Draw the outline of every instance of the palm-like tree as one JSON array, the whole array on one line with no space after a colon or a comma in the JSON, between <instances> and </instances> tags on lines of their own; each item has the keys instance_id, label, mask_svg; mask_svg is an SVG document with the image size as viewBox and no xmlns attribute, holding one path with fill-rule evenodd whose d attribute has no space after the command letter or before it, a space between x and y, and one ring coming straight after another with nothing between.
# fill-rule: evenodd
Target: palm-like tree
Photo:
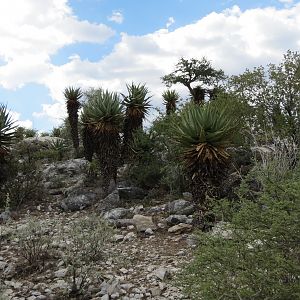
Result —
<instances>
[{"instance_id":1,"label":"palm-like tree","mask_svg":"<svg viewBox=\"0 0 300 300\"><path fill-rule=\"evenodd\" d=\"M166 114L169 115L173 112L177 111L176 110L176 102L177 102L179 98L179 94L174 90L165 90L162 95L164 102L164 103L166 107Z\"/></svg>"},{"instance_id":2,"label":"palm-like tree","mask_svg":"<svg viewBox=\"0 0 300 300\"><path fill-rule=\"evenodd\" d=\"M78 125L78 111L81 105L80 101L79 101L83 94L82 93L80 88L69 87L64 90L64 96L66 100L67 109L68 113L68 117L71 129L71 133L73 145L74 149L75 149L76 157L78 157L79 151L79 146Z\"/></svg>"},{"instance_id":3,"label":"palm-like tree","mask_svg":"<svg viewBox=\"0 0 300 300\"><path fill-rule=\"evenodd\" d=\"M230 156L226 149L232 144L232 138L237 126L235 121L228 113L225 107L218 107L211 102L202 106L190 103L182 113L180 123L174 125L175 133L175 140L180 146L182 154L182 158L186 173L190 183L194 202L199 213L205 211L206 205L206 198L207 186L214 184L218 181L228 166L230 161Z\"/></svg>"},{"instance_id":4,"label":"palm-like tree","mask_svg":"<svg viewBox=\"0 0 300 300\"><path fill-rule=\"evenodd\" d=\"M119 161L120 151L120 132L122 128L123 118L123 113L121 104L118 95L101 89L93 90L87 93L87 103L83 106L83 110L81 118L81 121L85 129L89 139L93 140L92 149L96 154L100 163L100 170L103 180L103 184L104 192L107 193L111 179L116 181L117 169Z\"/></svg>"},{"instance_id":5,"label":"palm-like tree","mask_svg":"<svg viewBox=\"0 0 300 300\"><path fill-rule=\"evenodd\" d=\"M1 183L6 180L7 174L7 168L9 167L7 164L6 158L10 151L10 146L14 143L15 135L15 131L17 127L5 105L4 104L0 104L0 183Z\"/></svg>"},{"instance_id":6,"label":"palm-like tree","mask_svg":"<svg viewBox=\"0 0 300 300\"><path fill-rule=\"evenodd\" d=\"M136 85L133 83L130 85L126 85L128 93L128 96L121 94L124 98L123 103L125 105L126 109L123 132L124 133L123 142L123 157L128 157L130 153L130 144L132 141L134 132L139 129L142 129L143 121L150 107L150 100L151 96L148 96L149 91L144 84L142 85L140 84Z\"/></svg>"}]
</instances>

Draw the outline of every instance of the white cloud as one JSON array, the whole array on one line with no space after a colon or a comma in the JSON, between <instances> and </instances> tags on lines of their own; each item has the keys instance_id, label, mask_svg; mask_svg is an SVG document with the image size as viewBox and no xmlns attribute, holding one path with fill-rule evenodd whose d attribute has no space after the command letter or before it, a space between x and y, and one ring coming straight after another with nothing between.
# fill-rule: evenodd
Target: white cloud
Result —
<instances>
[{"instance_id":1,"label":"white cloud","mask_svg":"<svg viewBox=\"0 0 300 300\"><path fill-rule=\"evenodd\" d=\"M74 15L69 5L67 0L45 0L41 1L31 0L11 0L9 1L0 1L0 57L5 63L0 66L0 85L6 88L17 88L28 82L38 82L46 73L51 72L52 66L50 61L50 57L63 47L78 42L102 43L114 34L113 30L102 24L91 23L87 21L81 21Z\"/></svg>"},{"instance_id":2,"label":"white cloud","mask_svg":"<svg viewBox=\"0 0 300 300\"><path fill-rule=\"evenodd\" d=\"M20 120L21 114L17 112L11 111L10 110L10 114L15 123L15 125L30 129L33 127L33 123L32 121L27 119L28 120Z\"/></svg>"},{"instance_id":3,"label":"white cloud","mask_svg":"<svg viewBox=\"0 0 300 300\"><path fill-rule=\"evenodd\" d=\"M122 24L124 20L123 14L122 13L118 11L114 11L110 17L108 17L108 20L114 22L118 24Z\"/></svg>"},{"instance_id":4,"label":"white cloud","mask_svg":"<svg viewBox=\"0 0 300 300\"><path fill-rule=\"evenodd\" d=\"M225 73L232 74L242 72L245 68L249 68L263 64L280 61L284 52L289 49L294 50L300 49L300 3L293 6L277 9L273 7L252 9L242 11L237 5L220 13L212 13L194 23L177 29L171 32L166 28L157 31L143 36L133 36L123 33L120 41L109 55L96 62L81 59L79 55L73 55L66 64L59 66L53 66L47 58L47 51L25 51L27 55L46 55L34 61L30 60L34 67L30 68L30 62L23 61L18 51L18 47L14 50L17 54L8 65L0 68L0 82L11 88L26 83L26 74L34 80L48 87L51 96L56 102L52 105L44 105L42 112L35 115L46 117L47 116L55 123L65 116L64 100L62 92L65 87L75 84L84 88L91 87L102 87L117 91L124 92L126 88L125 84L132 81L146 83L154 96L153 105L161 105L161 92L166 88L161 82L160 77L172 71L175 64L181 56L200 58L204 56L211 60L214 67L224 69ZM66 5L61 5L62 11L61 15L80 23L71 13ZM179 85L175 87L182 93L186 93L184 88ZM38 63L44 60L48 63ZM66 35L64 30L61 35ZM21 45L21 49L27 49Z\"/></svg>"},{"instance_id":5,"label":"white cloud","mask_svg":"<svg viewBox=\"0 0 300 300\"><path fill-rule=\"evenodd\" d=\"M280 2L284 4L292 4L293 2L293 0L277 0Z\"/></svg>"},{"instance_id":6,"label":"white cloud","mask_svg":"<svg viewBox=\"0 0 300 300\"><path fill-rule=\"evenodd\" d=\"M166 28L168 28L173 24L175 23L175 19L173 17L169 17L167 23L166 24Z\"/></svg>"}]
</instances>

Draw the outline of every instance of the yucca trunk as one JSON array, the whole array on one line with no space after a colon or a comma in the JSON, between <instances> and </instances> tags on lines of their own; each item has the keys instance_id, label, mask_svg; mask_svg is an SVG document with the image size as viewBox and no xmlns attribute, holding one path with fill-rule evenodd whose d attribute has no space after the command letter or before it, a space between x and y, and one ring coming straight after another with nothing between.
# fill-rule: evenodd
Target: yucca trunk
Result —
<instances>
[{"instance_id":1,"label":"yucca trunk","mask_svg":"<svg viewBox=\"0 0 300 300\"><path fill-rule=\"evenodd\" d=\"M130 113L130 109L126 109L126 116L124 121L123 134L124 132L123 141L122 158L124 159L128 159L131 155L131 144L133 140L133 136L136 131L143 128L143 116L134 116Z\"/></svg>"},{"instance_id":2,"label":"yucca trunk","mask_svg":"<svg viewBox=\"0 0 300 300\"><path fill-rule=\"evenodd\" d=\"M94 140L93 131L86 125L84 125L81 132L83 146L84 148L84 155L86 159L87 160L91 162L94 152Z\"/></svg>"},{"instance_id":3,"label":"yucca trunk","mask_svg":"<svg viewBox=\"0 0 300 300\"><path fill-rule=\"evenodd\" d=\"M73 107L68 107L68 115L69 115L68 119L70 124L71 130L71 134L74 150L75 148L76 157L78 157L79 153L79 143L78 124L78 111L79 107L75 107L71 106Z\"/></svg>"},{"instance_id":4,"label":"yucca trunk","mask_svg":"<svg viewBox=\"0 0 300 300\"><path fill-rule=\"evenodd\" d=\"M176 102L174 101L169 101L166 105L166 114L169 115L172 113L174 113L176 110Z\"/></svg>"},{"instance_id":5,"label":"yucca trunk","mask_svg":"<svg viewBox=\"0 0 300 300\"><path fill-rule=\"evenodd\" d=\"M119 133L115 132L104 132L102 133L95 133L95 151L100 163L100 172L102 177L104 194L108 194L110 183L112 179L116 183L117 178L117 171L119 163L120 151L120 138Z\"/></svg>"}]
</instances>

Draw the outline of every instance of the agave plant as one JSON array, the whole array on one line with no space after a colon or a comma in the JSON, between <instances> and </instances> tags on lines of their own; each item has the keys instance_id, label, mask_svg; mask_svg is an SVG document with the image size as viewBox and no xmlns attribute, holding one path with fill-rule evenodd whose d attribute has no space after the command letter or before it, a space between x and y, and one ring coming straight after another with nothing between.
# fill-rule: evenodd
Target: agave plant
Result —
<instances>
[{"instance_id":1,"label":"agave plant","mask_svg":"<svg viewBox=\"0 0 300 300\"><path fill-rule=\"evenodd\" d=\"M57 156L57 158L60 162L62 160L64 156L68 149L68 146L63 139L59 138L55 138L57 139L52 140L49 145L49 149L55 152Z\"/></svg>"},{"instance_id":2,"label":"agave plant","mask_svg":"<svg viewBox=\"0 0 300 300\"><path fill-rule=\"evenodd\" d=\"M181 119L179 124L174 125L175 133L175 141L179 144L182 154L183 165L190 183L194 202L199 212L205 210L207 186L216 182L224 172L228 166L230 161L230 155L226 149L232 144L232 138L237 128L235 120L227 113L226 107L218 107L210 103L201 106L191 103L186 108L181 115Z\"/></svg>"},{"instance_id":3,"label":"agave plant","mask_svg":"<svg viewBox=\"0 0 300 300\"><path fill-rule=\"evenodd\" d=\"M128 92L128 96L121 94L124 98L123 103L126 108L126 113L124 123L123 134L124 132L123 142L124 144L122 153L125 158L129 156L130 152L130 145L132 141L134 132L139 129L142 129L143 120L145 117L150 107L150 100L151 96L147 96L149 92L145 85L140 84L136 85L133 83L130 85L126 85Z\"/></svg>"},{"instance_id":4,"label":"agave plant","mask_svg":"<svg viewBox=\"0 0 300 300\"><path fill-rule=\"evenodd\" d=\"M176 102L177 102L179 98L179 94L174 90L165 90L162 95L164 100L164 103L166 107L166 114L169 115L173 112L177 111L176 110Z\"/></svg>"},{"instance_id":5,"label":"agave plant","mask_svg":"<svg viewBox=\"0 0 300 300\"><path fill-rule=\"evenodd\" d=\"M92 90L87 93L87 102L83 107L81 119L85 131L86 137L84 138L93 140L92 151L96 153L100 163L100 170L103 180L103 184L104 192L107 193L111 179L116 180L117 170L120 154L120 133L123 121L123 114L122 107L117 94L102 90L101 88L97 90Z\"/></svg>"},{"instance_id":6,"label":"agave plant","mask_svg":"<svg viewBox=\"0 0 300 300\"><path fill-rule=\"evenodd\" d=\"M66 101L68 114L69 124L70 122L72 140L74 149L75 149L76 155L77 156L78 156L79 148L78 125L78 111L81 105L79 101L83 94L82 93L80 88L69 87L64 90L64 94Z\"/></svg>"}]
</instances>

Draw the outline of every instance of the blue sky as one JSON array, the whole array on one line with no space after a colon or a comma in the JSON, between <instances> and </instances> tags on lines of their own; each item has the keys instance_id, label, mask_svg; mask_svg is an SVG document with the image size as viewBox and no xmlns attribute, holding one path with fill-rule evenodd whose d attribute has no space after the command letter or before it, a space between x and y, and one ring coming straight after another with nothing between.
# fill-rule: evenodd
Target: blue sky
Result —
<instances>
[{"instance_id":1,"label":"blue sky","mask_svg":"<svg viewBox=\"0 0 300 300\"><path fill-rule=\"evenodd\" d=\"M126 83L133 81L146 83L153 95L152 106L161 106L161 93L165 88L159 78L170 72L180 56L200 58L204 56L211 60L214 66L224 69L227 74L241 73L246 67L250 68L262 64L280 61L285 51L289 49L296 51L300 48L300 1L286 0L259 0L243 1L223 0L219 1L189 0L68 0L23 0L20 7L20 0L0 1L0 4L0 97L0 102L7 104L21 125L47 132L59 124L66 115L62 90L71 84L85 89L89 87L102 87L125 93ZM179 92L184 94L182 87L176 86Z\"/></svg>"}]
</instances>

